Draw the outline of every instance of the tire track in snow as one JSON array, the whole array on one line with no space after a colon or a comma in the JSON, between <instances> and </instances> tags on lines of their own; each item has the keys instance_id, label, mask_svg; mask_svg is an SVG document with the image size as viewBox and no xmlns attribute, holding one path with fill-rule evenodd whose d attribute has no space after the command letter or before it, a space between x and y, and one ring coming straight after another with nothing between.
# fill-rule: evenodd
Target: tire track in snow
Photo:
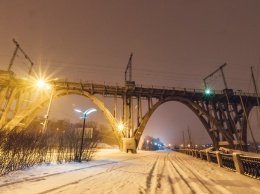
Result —
<instances>
[{"instance_id":1,"label":"tire track in snow","mask_svg":"<svg viewBox=\"0 0 260 194\"><path fill-rule=\"evenodd\" d=\"M184 163L182 159L175 154L174 154L176 162L174 163L180 167L181 166L183 173L187 174L188 175L186 176L190 176L188 174L191 174L194 178L193 179L195 178L196 181L198 181L198 183L194 184L194 187L197 188L205 188L202 190L206 190L201 192L203 192L203 193L207 192L208 194L212 194L211 190L207 187L206 187L204 182L195 174L193 170L190 169L187 165L187 163ZM178 161L180 164L179 166L177 163ZM169 159L172 161L172 160L170 157ZM193 177L189 177L190 179ZM195 183L194 180L193 182ZM197 185L199 186L196 186Z\"/></svg>"},{"instance_id":2,"label":"tire track in snow","mask_svg":"<svg viewBox=\"0 0 260 194\"><path fill-rule=\"evenodd\" d=\"M160 189L162 184L161 183L161 182L163 171L165 167L165 156L160 156L157 158L157 162L154 169L152 176L151 182L150 193L159 193L158 189L159 191Z\"/></svg>"},{"instance_id":3,"label":"tire track in snow","mask_svg":"<svg viewBox=\"0 0 260 194\"><path fill-rule=\"evenodd\" d=\"M143 187L139 185L139 193L143 194L144 193L173 193L174 190L172 186L173 183L171 178L169 178L168 174L168 170L169 163L168 158L167 158L169 153L166 153L157 157L155 162L152 165L147 177L146 178L146 188L143 188Z\"/></svg>"},{"instance_id":4,"label":"tire track in snow","mask_svg":"<svg viewBox=\"0 0 260 194\"><path fill-rule=\"evenodd\" d=\"M167 176L167 180L169 184L171 192L171 193L175 193L175 191L174 186L173 188L174 182L172 180L174 177L173 173L172 173L170 168L171 166L169 165L171 165L168 157L169 155L169 154L168 152L166 159L167 165L166 166L168 174Z\"/></svg>"},{"instance_id":5,"label":"tire track in snow","mask_svg":"<svg viewBox=\"0 0 260 194\"><path fill-rule=\"evenodd\" d=\"M158 156L151 169L146 180L146 192L150 192L151 188L153 174L157 163L159 159L159 156Z\"/></svg>"},{"instance_id":6,"label":"tire track in snow","mask_svg":"<svg viewBox=\"0 0 260 194\"><path fill-rule=\"evenodd\" d=\"M193 174L196 178L204 187L205 188L211 193L215 193L214 194L216 193L216 189L220 192L220 193L231 194L232 194L232 193L223 187L218 185L211 180L212 179L207 178L207 179L204 177L199 173L194 170L194 168L192 168L188 162L184 160L180 157L175 154L175 158L181 162L179 163L182 163L186 168L187 169ZM209 185L213 185L210 187L206 187L205 184L206 182ZM215 188L215 189L213 189L213 192L211 192L212 188Z\"/></svg>"},{"instance_id":7,"label":"tire track in snow","mask_svg":"<svg viewBox=\"0 0 260 194\"><path fill-rule=\"evenodd\" d=\"M168 154L165 156L164 155L163 161L163 165L160 173L159 170L161 169L158 169L157 175L158 173L157 178L157 189L160 189L162 184L161 185L161 181L163 177L163 173L165 169L166 163L166 158Z\"/></svg>"},{"instance_id":8,"label":"tire track in snow","mask_svg":"<svg viewBox=\"0 0 260 194\"><path fill-rule=\"evenodd\" d=\"M144 182L140 182L133 180L133 184L138 188L139 194L143 194L149 192L150 192L150 188L152 184L154 176L155 176L154 173L156 170L156 165L157 161L160 156L157 156L159 154L155 153L155 154L148 155L150 156L155 155L156 157L151 160L151 158L149 158L149 160L140 161L142 164L139 166L146 166L148 167L144 167L149 170L147 173L147 171L137 172L137 174L142 174L140 175L145 176L145 178ZM131 173L136 173L134 172L128 172ZM148 169L149 167L150 169L150 170ZM145 184L142 184L143 183Z\"/></svg>"},{"instance_id":9,"label":"tire track in snow","mask_svg":"<svg viewBox=\"0 0 260 194\"><path fill-rule=\"evenodd\" d=\"M186 180L184 176L180 173L178 169L173 163L170 159L169 155L167 158L168 163L167 167L168 173L168 182L171 183L171 189L172 193L181 194L191 193L195 193L195 191L191 188L189 184Z\"/></svg>"},{"instance_id":10,"label":"tire track in snow","mask_svg":"<svg viewBox=\"0 0 260 194\"><path fill-rule=\"evenodd\" d=\"M67 183L63 185L61 185L57 187L50 189L47 190L39 193L40 194L53 193L53 192L58 190L61 189L65 189L69 186L76 184L78 184L78 183L94 177L108 173L112 171L113 171L129 166L134 164L127 164L123 166L115 168L116 165L117 167L120 163L124 164L122 162L138 159L143 158L148 156L140 156L141 157L137 157L129 159L118 161L113 163L117 163L115 164L107 170L103 172L99 173L86 177L82 178L83 179L78 179L78 180ZM150 154L153 155L155 154ZM149 156L151 155L147 155ZM108 163L107 165L109 165Z\"/></svg>"},{"instance_id":11,"label":"tire track in snow","mask_svg":"<svg viewBox=\"0 0 260 194\"><path fill-rule=\"evenodd\" d=\"M174 170L185 184L188 188L192 194L196 194L196 193L189 183L188 182L185 177L186 177L188 176L181 172L181 171L180 167L168 157L169 161L171 165L172 168L173 166ZM178 190L182 188L183 187L179 187L179 183L178 183L176 187L178 187L177 190L178 188ZM183 192L186 193L186 191ZM203 193L202 191L201 193Z\"/></svg>"},{"instance_id":12,"label":"tire track in snow","mask_svg":"<svg viewBox=\"0 0 260 194\"><path fill-rule=\"evenodd\" d=\"M154 163L151 169L147 178L147 182L146 186L147 188L145 189L146 193L174 193L173 183L171 177L170 178L168 174L169 164L170 166L168 158L169 153L165 153L164 155L160 155Z\"/></svg>"},{"instance_id":13,"label":"tire track in snow","mask_svg":"<svg viewBox=\"0 0 260 194\"><path fill-rule=\"evenodd\" d=\"M84 167L71 170L59 172L45 175L41 176L39 176L31 178L27 178L25 179L12 182L4 183L5 184L0 184L0 188L3 187L17 184L27 182L32 182L42 180L44 180L44 178L60 175L64 174L78 171L87 169L96 167L109 165L112 164L119 165L117 164L121 162L128 161L138 159L144 157L148 157L146 156L140 156L138 157L133 158L129 159L126 159L118 161L111 161L100 164L92 164L94 165ZM110 168L113 169L113 167ZM152 153L151 155L153 155ZM108 170L109 172L109 169Z\"/></svg>"},{"instance_id":14,"label":"tire track in snow","mask_svg":"<svg viewBox=\"0 0 260 194\"><path fill-rule=\"evenodd\" d=\"M54 173L46 175L34 177L32 178L28 178L21 180L13 182L2 184L1 183L0 187L3 187L17 184L27 182L31 182L40 180L44 180L44 178L45 178L58 175L74 172L81 170L88 169L88 168L92 168L100 166L103 166L111 164L117 163L119 162L106 162L108 163L99 164L85 167L71 170L59 172L58 173Z\"/></svg>"},{"instance_id":15,"label":"tire track in snow","mask_svg":"<svg viewBox=\"0 0 260 194\"><path fill-rule=\"evenodd\" d=\"M156 169L157 175L156 173L157 180L158 181L153 184L157 186L152 191L155 193L174 193L173 183L172 180L169 175L169 161L168 157L169 153L165 154L159 159L158 164Z\"/></svg>"},{"instance_id":16,"label":"tire track in snow","mask_svg":"<svg viewBox=\"0 0 260 194\"><path fill-rule=\"evenodd\" d=\"M77 184L85 180L101 175L108 173L112 171L114 171L121 168L131 165L132 164L127 164L127 165L116 168L112 168L111 170L107 171L106 171L92 175L91 175L87 177L82 178L75 181L70 182L63 185L61 185L57 187L50 189L47 190L39 193L40 194L52 193L54 191L61 189L66 189L66 187L76 184Z\"/></svg>"}]
</instances>

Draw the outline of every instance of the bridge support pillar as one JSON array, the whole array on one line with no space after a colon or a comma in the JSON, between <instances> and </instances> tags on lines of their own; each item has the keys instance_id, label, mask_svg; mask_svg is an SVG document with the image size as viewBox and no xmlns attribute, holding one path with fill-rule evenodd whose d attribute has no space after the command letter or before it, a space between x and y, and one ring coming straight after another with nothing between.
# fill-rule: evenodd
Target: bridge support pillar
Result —
<instances>
[{"instance_id":1,"label":"bridge support pillar","mask_svg":"<svg viewBox=\"0 0 260 194\"><path fill-rule=\"evenodd\" d=\"M121 151L124 152L128 153L129 151L133 153L136 153L136 142L134 138L122 138L122 146Z\"/></svg>"}]
</instances>

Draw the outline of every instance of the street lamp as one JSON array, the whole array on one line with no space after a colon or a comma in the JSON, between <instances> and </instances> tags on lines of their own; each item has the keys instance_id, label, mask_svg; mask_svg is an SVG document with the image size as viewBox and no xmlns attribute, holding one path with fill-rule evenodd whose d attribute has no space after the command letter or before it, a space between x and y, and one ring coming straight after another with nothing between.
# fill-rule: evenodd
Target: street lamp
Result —
<instances>
[{"instance_id":1,"label":"street lamp","mask_svg":"<svg viewBox=\"0 0 260 194\"><path fill-rule=\"evenodd\" d=\"M81 162L82 154L83 147L83 143L85 128L85 121L87 117L87 115L89 115L91 113L96 111L96 109L92 108L89 109L84 112L78 109L74 109L76 112L83 113L83 119L84 117L83 126L81 141L80 148L79 162Z\"/></svg>"},{"instance_id":2,"label":"street lamp","mask_svg":"<svg viewBox=\"0 0 260 194\"><path fill-rule=\"evenodd\" d=\"M39 88L45 88L47 90L51 90L51 94L47 110L45 117L44 115L45 120L43 124L42 132L44 133L46 130L48 122L48 120L50 109L52 102L55 90L54 89L50 84L47 84L45 80L41 79L37 81L37 84ZM53 79L55 80L58 78Z\"/></svg>"},{"instance_id":3,"label":"street lamp","mask_svg":"<svg viewBox=\"0 0 260 194\"><path fill-rule=\"evenodd\" d=\"M47 110L45 117L45 120L43 126L42 132L45 132L46 128L47 128L48 120L50 109L52 103L54 92L54 88L51 88L51 86L49 86L45 88L53 90L51 92L51 94Z\"/></svg>"},{"instance_id":4,"label":"street lamp","mask_svg":"<svg viewBox=\"0 0 260 194\"><path fill-rule=\"evenodd\" d=\"M123 124L119 123L121 124L118 124L118 127L119 131L123 131L124 127Z\"/></svg>"}]
</instances>

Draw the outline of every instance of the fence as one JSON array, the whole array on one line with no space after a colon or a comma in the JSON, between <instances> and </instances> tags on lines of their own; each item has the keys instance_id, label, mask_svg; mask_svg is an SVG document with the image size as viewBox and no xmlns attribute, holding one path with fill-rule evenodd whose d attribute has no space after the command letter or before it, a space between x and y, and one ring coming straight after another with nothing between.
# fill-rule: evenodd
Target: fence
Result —
<instances>
[{"instance_id":1,"label":"fence","mask_svg":"<svg viewBox=\"0 0 260 194\"><path fill-rule=\"evenodd\" d=\"M177 151L197 158L210 162L214 163L221 167L223 167L236 172L255 178L260 180L260 156L247 156L238 152L233 152L232 154L226 153L224 153L220 151L200 150L190 149L178 149Z\"/></svg>"}]
</instances>

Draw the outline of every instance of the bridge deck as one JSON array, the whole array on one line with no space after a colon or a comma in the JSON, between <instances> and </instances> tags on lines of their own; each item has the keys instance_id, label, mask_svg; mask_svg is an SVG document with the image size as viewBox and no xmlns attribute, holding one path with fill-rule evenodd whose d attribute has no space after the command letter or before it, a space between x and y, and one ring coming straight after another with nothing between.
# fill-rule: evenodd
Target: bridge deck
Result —
<instances>
[{"instance_id":1,"label":"bridge deck","mask_svg":"<svg viewBox=\"0 0 260 194\"><path fill-rule=\"evenodd\" d=\"M122 96L126 94L136 97L138 96L145 97L149 97L156 98L160 99L164 97L175 96L185 97L197 101L204 100L208 99L204 98L203 89L175 88L177 87L152 86L143 86L138 84L119 86L121 85L103 82L85 81L80 80L76 81L70 81L65 79L63 80L54 81L50 84L54 85L56 90L62 90L66 89L75 90L83 90L88 92L92 94L99 94L109 96L113 96L115 95ZM28 80L16 78L14 72L8 71L0 70L0 88L9 85L10 87L27 88L31 88L35 84L35 80ZM234 91L233 95L230 95L232 101L240 101L239 97L240 95L244 98L251 98L249 100L255 99L255 95L247 93L242 93L238 91ZM215 90L212 100L213 99L226 101L226 95L224 95L223 91L219 91Z\"/></svg>"}]
</instances>

